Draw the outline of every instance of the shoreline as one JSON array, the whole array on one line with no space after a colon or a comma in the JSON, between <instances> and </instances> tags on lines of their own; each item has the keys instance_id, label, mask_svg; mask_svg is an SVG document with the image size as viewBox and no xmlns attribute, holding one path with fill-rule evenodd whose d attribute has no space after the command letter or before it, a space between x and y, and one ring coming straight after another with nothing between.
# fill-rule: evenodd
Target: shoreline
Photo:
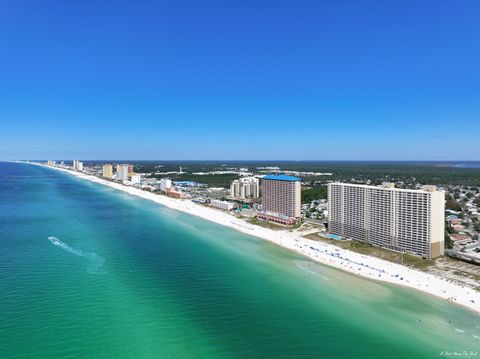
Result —
<instances>
[{"instance_id":1,"label":"shoreline","mask_svg":"<svg viewBox=\"0 0 480 359\"><path fill-rule=\"evenodd\" d=\"M365 255L347 250L325 243L314 241L300 236L296 233L280 230L275 230L251 224L242 219L233 216L225 212L199 205L188 200L183 200L156 194L134 187L103 179L98 177L67 169L47 166L39 163L32 163L20 162L49 168L67 173L78 178L103 185L156 203L233 229L246 234L265 240L322 264L364 277L417 290L430 295L446 300L451 304L459 305L480 314L480 293L472 288L462 286L446 281L439 277L374 257Z\"/></svg>"}]
</instances>

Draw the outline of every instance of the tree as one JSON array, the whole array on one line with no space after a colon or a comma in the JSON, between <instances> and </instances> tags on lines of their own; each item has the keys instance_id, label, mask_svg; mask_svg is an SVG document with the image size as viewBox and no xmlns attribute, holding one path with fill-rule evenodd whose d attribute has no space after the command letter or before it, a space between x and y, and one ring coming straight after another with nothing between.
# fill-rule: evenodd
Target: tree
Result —
<instances>
[{"instance_id":1,"label":"tree","mask_svg":"<svg viewBox=\"0 0 480 359\"><path fill-rule=\"evenodd\" d=\"M447 233L448 233L452 234L456 232L447 224L445 228L446 228Z\"/></svg>"},{"instance_id":2,"label":"tree","mask_svg":"<svg viewBox=\"0 0 480 359\"><path fill-rule=\"evenodd\" d=\"M449 235L450 234L446 231L445 230L444 239L444 246L449 249L453 248L453 242Z\"/></svg>"},{"instance_id":3,"label":"tree","mask_svg":"<svg viewBox=\"0 0 480 359\"><path fill-rule=\"evenodd\" d=\"M476 232L480 232L480 221L479 223L478 221L473 224L474 229Z\"/></svg>"},{"instance_id":4,"label":"tree","mask_svg":"<svg viewBox=\"0 0 480 359\"><path fill-rule=\"evenodd\" d=\"M456 200L448 200L446 203L446 207L451 210L457 211L461 211L462 209L459 202Z\"/></svg>"},{"instance_id":5,"label":"tree","mask_svg":"<svg viewBox=\"0 0 480 359\"><path fill-rule=\"evenodd\" d=\"M301 202L304 203L309 203L313 201L314 200L322 199L326 199L327 197L327 186L321 185L320 186L316 186L304 189L301 193Z\"/></svg>"}]
</instances>

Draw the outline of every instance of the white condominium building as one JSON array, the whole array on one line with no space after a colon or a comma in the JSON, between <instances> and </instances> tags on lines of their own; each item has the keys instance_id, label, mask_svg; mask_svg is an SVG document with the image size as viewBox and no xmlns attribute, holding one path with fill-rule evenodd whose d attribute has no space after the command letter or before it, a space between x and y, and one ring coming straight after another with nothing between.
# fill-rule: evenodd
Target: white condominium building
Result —
<instances>
[{"instance_id":1,"label":"white condominium building","mask_svg":"<svg viewBox=\"0 0 480 359\"><path fill-rule=\"evenodd\" d=\"M142 178L140 174L133 174L131 177L131 183L135 185L140 185L142 181Z\"/></svg>"},{"instance_id":2,"label":"white condominium building","mask_svg":"<svg viewBox=\"0 0 480 359\"><path fill-rule=\"evenodd\" d=\"M111 179L113 175L113 166L110 164L104 164L102 167L102 176L105 178Z\"/></svg>"},{"instance_id":3,"label":"white condominium building","mask_svg":"<svg viewBox=\"0 0 480 359\"><path fill-rule=\"evenodd\" d=\"M83 163L78 160L74 160L73 163L73 169L77 171L83 171Z\"/></svg>"},{"instance_id":4,"label":"white condominium building","mask_svg":"<svg viewBox=\"0 0 480 359\"><path fill-rule=\"evenodd\" d=\"M260 197L259 182L258 178L254 177L244 177L239 179L232 182L230 188L230 194L233 199L247 202L256 199Z\"/></svg>"},{"instance_id":5,"label":"white condominium building","mask_svg":"<svg viewBox=\"0 0 480 359\"><path fill-rule=\"evenodd\" d=\"M420 190L411 190L395 188L393 183L385 183L381 186L375 186L341 183L329 183L328 188L328 201L329 233L393 250L415 254L427 258L433 258L444 254L444 208L445 192L437 190L435 186L425 186Z\"/></svg>"},{"instance_id":6,"label":"white condominium building","mask_svg":"<svg viewBox=\"0 0 480 359\"><path fill-rule=\"evenodd\" d=\"M166 193L172 186L172 182L171 180L167 178L164 178L160 180L160 186L159 186L161 191Z\"/></svg>"},{"instance_id":7,"label":"white condominium building","mask_svg":"<svg viewBox=\"0 0 480 359\"><path fill-rule=\"evenodd\" d=\"M116 169L116 179L120 181L127 181L129 178L129 174L130 166L132 165L124 164L117 164Z\"/></svg>"},{"instance_id":8,"label":"white condominium building","mask_svg":"<svg viewBox=\"0 0 480 359\"><path fill-rule=\"evenodd\" d=\"M214 207L230 211L231 210L234 208L234 203L225 201L217 200L212 200L210 204Z\"/></svg>"},{"instance_id":9,"label":"white condominium building","mask_svg":"<svg viewBox=\"0 0 480 359\"><path fill-rule=\"evenodd\" d=\"M272 213L290 218L299 218L301 215L301 180L295 177L284 175L267 175L262 178L263 190L263 210Z\"/></svg>"}]
</instances>

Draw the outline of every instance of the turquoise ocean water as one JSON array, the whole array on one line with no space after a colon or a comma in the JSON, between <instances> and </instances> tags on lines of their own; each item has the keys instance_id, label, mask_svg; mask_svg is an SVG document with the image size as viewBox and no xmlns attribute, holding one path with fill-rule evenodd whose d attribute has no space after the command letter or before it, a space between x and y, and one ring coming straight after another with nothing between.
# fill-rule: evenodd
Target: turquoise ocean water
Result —
<instances>
[{"instance_id":1,"label":"turquoise ocean water","mask_svg":"<svg viewBox=\"0 0 480 359\"><path fill-rule=\"evenodd\" d=\"M0 163L0 353L4 358L440 358L453 351L479 357L470 351L480 351L480 316L421 293L364 279L318 264L258 239L102 186L84 181L54 170L24 164Z\"/></svg>"}]
</instances>

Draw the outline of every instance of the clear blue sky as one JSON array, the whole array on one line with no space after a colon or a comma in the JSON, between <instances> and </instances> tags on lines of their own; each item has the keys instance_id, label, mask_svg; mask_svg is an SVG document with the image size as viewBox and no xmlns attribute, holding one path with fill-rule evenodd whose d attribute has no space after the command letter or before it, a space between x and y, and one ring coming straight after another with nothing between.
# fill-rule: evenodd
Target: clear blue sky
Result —
<instances>
[{"instance_id":1,"label":"clear blue sky","mask_svg":"<svg viewBox=\"0 0 480 359\"><path fill-rule=\"evenodd\" d=\"M227 1L64 1L0 1L0 159L49 158L116 159L207 159L386 160L437 159L480 160L480 1L418 1L300 1Z\"/></svg>"}]
</instances>

